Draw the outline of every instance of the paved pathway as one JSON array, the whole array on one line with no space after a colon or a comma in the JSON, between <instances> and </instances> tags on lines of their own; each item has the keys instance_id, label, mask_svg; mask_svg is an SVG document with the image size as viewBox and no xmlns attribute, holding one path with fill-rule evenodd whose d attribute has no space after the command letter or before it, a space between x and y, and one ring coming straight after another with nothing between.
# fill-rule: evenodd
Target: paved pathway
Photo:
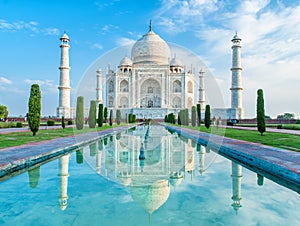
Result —
<instances>
[{"instance_id":1,"label":"paved pathway","mask_svg":"<svg viewBox=\"0 0 300 226\"><path fill-rule=\"evenodd\" d=\"M300 153L287 150L244 141L228 138L201 132L195 130L187 129L175 126L171 126L167 125L168 128L186 137L206 146L216 152L238 162L238 163L247 167L248 168L254 168L261 172L265 176L270 178L280 184L283 184L300 193Z\"/></svg>"},{"instance_id":2,"label":"paved pathway","mask_svg":"<svg viewBox=\"0 0 300 226\"><path fill-rule=\"evenodd\" d=\"M0 178L9 174L13 172L36 164L59 155L76 150L76 149L89 143L95 141L99 139L99 137L103 137L113 133L116 133L134 126L136 125L128 125L109 129L103 131L80 134L75 137L67 137L61 138L40 142L31 143L15 147L0 149Z\"/></svg>"}]
</instances>

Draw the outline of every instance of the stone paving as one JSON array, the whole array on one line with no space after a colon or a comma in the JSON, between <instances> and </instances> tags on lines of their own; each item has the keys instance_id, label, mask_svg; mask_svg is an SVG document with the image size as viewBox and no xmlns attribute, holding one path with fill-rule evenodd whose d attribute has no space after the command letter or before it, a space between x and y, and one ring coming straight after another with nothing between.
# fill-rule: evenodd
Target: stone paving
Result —
<instances>
[{"instance_id":1,"label":"stone paving","mask_svg":"<svg viewBox=\"0 0 300 226\"><path fill-rule=\"evenodd\" d=\"M231 159L250 169L256 169L271 178L277 180L276 182L287 186L300 193L300 153L274 147L233 139L205 133L194 130L182 128L175 126L171 126L167 125L167 128L172 130L186 137L206 146L214 151Z\"/></svg>"},{"instance_id":2,"label":"stone paving","mask_svg":"<svg viewBox=\"0 0 300 226\"><path fill-rule=\"evenodd\" d=\"M80 147L85 145L102 137L125 130L136 125L130 125L128 126L123 126L109 129L102 131L88 133L77 135L74 137L67 137L61 138L40 142L34 142L16 147L12 147L0 149L0 178L9 174L15 171L23 169L42 162L49 159L63 154L69 152L73 151Z\"/></svg>"}]
</instances>

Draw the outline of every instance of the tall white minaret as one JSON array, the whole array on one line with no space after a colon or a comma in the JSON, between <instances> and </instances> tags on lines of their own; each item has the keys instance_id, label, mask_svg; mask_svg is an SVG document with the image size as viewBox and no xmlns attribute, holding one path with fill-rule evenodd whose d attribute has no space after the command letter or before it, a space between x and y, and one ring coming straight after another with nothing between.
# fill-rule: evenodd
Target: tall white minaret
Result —
<instances>
[{"instance_id":1,"label":"tall white minaret","mask_svg":"<svg viewBox=\"0 0 300 226\"><path fill-rule=\"evenodd\" d=\"M244 115L244 110L242 106L242 89L243 91L242 84L242 78L241 71L242 73L241 58L241 44L240 46L241 39L238 35L237 33L236 33L231 41L232 41L233 45L232 46L232 69L231 67L232 74L232 84L230 89L231 91L231 103L232 113L230 117L236 119L242 119Z\"/></svg>"},{"instance_id":2,"label":"tall white minaret","mask_svg":"<svg viewBox=\"0 0 300 226\"><path fill-rule=\"evenodd\" d=\"M69 58L69 50L70 46L69 43L70 39L66 33L64 33L60 39L61 41L60 49L61 47L61 58L59 70L60 70L60 82L58 87L59 91L59 105L57 109L57 116L59 117L63 116L67 118L71 118L70 109L70 88L71 90L70 83L70 78L69 71L70 73Z\"/></svg>"},{"instance_id":3,"label":"tall white minaret","mask_svg":"<svg viewBox=\"0 0 300 226\"><path fill-rule=\"evenodd\" d=\"M233 209L237 212L240 207L242 207L241 203L240 205L241 195L241 188L242 170L242 166L232 161L232 175L231 173L232 181L232 199L233 201L232 205Z\"/></svg>"},{"instance_id":4,"label":"tall white minaret","mask_svg":"<svg viewBox=\"0 0 300 226\"><path fill-rule=\"evenodd\" d=\"M58 175L60 179L60 189L59 204L62 211L65 210L68 204L68 197L67 193L68 185L68 176L69 176L68 172L69 160L70 154L66 154L59 159L59 171Z\"/></svg>"},{"instance_id":5,"label":"tall white minaret","mask_svg":"<svg viewBox=\"0 0 300 226\"><path fill-rule=\"evenodd\" d=\"M96 72L97 72L97 80L96 89L96 93L97 107L101 102L102 104L102 71L100 67Z\"/></svg>"},{"instance_id":6,"label":"tall white minaret","mask_svg":"<svg viewBox=\"0 0 300 226\"><path fill-rule=\"evenodd\" d=\"M205 73L203 69L201 67L199 74L199 99L198 103L199 103L201 107L201 111L204 111L205 109L205 92L204 75Z\"/></svg>"}]
</instances>

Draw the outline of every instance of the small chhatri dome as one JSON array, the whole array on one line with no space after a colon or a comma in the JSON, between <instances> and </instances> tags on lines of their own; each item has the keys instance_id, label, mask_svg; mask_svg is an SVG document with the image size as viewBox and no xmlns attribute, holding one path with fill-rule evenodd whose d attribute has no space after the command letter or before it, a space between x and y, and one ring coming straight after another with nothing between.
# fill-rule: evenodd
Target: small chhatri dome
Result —
<instances>
[{"instance_id":1,"label":"small chhatri dome","mask_svg":"<svg viewBox=\"0 0 300 226\"><path fill-rule=\"evenodd\" d=\"M235 35L234 35L232 40L230 41L241 41L242 39L238 36L237 31Z\"/></svg>"},{"instance_id":2,"label":"small chhatri dome","mask_svg":"<svg viewBox=\"0 0 300 226\"><path fill-rule=\"evenodd\" d=\"M151 63L161 65L168 65L169 63L170 53L170 49L167 43L158 35L153 32L152 27L152 23L150 23L150 25L149 32L147 33L134 44L131 54L133 63L135 64L140 63L144 64L147 63Z\"/></svg>"},{"instance_id":3,"label":"small chhatri dome","mask_svg":"<svg viewBox=\"0 0 300 226\"><path fill-rule=\"evenodd\" d=\"M127 56L123 58L120 62L120 66L132 66L132 62Z\"/></svg>"},{"instance_id":4,"label":"small chhatri dome","mask_svg":"<svg viewBox=\"0 0 300 226\"><path fill-rule=\"evenodd\" d=\"M176 59L176 55L170 62L170 66L178 66L182 67L183 65L181 61L177 58Z\"/></svg>"},{"instance_id":5,"label":"small chhatri dome","mask_svg":"<svg viewBox=\"0 0 300 226\"><path fill-rule=\"evenodd\" d=\"M70 41L69 37L66 33L65 31L64 33L60 39L61 40L66 40Z\"/></svg>"}]
</instances>

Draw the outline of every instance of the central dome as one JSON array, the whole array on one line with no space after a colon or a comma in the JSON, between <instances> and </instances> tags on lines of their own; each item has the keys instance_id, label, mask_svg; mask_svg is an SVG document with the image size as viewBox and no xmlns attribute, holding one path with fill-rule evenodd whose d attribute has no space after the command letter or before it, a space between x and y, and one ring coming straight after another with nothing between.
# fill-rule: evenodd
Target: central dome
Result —
<instances>
[{"instance_id":1,"label":"central dome","mask_svg":"<svg viewBox=\"0 0 300 226\"><path fill-rule=\"evenodd\" d=\"M170 53L170 49L167 43L158 35L153 32L151 27L150 26L150 31L137 41L132 48L132 52L131 54L133 63L136 64L142 63L140 64L151 63L161 65L168 65L169 63Z\"/></svg>"}]
</instances>

